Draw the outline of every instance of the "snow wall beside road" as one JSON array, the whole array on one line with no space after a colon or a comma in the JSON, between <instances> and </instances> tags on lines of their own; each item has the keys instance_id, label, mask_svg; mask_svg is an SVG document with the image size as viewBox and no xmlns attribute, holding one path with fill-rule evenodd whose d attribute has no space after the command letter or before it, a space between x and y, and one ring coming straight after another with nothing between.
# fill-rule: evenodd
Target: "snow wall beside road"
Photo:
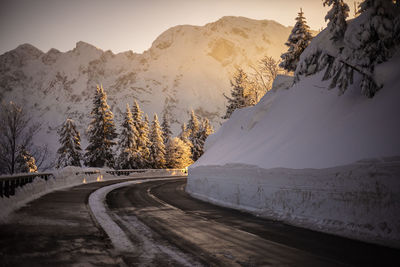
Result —
<instances>
[{"instance_id":1,"label":"snow wall beside road","mask_svg":"<svg viewBox=\"0 0 400 267\"><path fill-rule=\"evenodd\" d=\"M198 166L190 169L186 191L194 197L223 206L246 211L265 218L282 221L289 224L369 242L400 248L400 157L394 157L367 161L360 161L354 164L338 167L322 169L293 169L281 168L265 169L250 165L234 164L229 164L222 166Z\"/></svg>"}]
</instances>

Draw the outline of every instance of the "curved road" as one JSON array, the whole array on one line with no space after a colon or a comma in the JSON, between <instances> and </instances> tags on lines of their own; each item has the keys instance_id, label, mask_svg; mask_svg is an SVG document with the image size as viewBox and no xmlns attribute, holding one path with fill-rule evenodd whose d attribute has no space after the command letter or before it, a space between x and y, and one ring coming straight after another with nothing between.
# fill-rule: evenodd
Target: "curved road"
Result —
<instances>
[{"instance_id":1,"label":"curved road","mask_svg":"<svg viewBox=\"0 0 400 267\"><path fill-rule=\"evenodd\" d=\"M159 238L166 240L206 265L231 266L340 266L344 265L357 266L400 266L400 251L316 232L256 217L246 213L219 207L191 198L184 190L186 179L167 181L153 181L117 189L108 194L107 201L109 210L119 218L121 227L137 222L129 221L138 219L158 234ZM141 233L133 233L131 239L135 240L135 236Z\"/></svg>"}]
</instances>

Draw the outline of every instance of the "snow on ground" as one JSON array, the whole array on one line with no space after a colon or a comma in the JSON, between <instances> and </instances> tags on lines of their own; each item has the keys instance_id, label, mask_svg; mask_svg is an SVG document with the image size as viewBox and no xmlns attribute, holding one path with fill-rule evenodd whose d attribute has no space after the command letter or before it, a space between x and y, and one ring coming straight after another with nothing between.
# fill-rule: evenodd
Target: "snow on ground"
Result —
<instances>
[{"instance_id":1,"label":"snow on ground","mask_svg":"<svg viewBox=\"0 0 400 267\"><path fill-rule=\"evenodd\" d=\"M288 78L279 77L275 84L281 87L267 93L257 106L235 111L230 120L226 121L218 131L207 139L205 153L189 170L187 190L193 196L231 207L251 211L266 217L317 230L373 242L400 247L400 223L398 215L400 198L400 162L396 156L400 156L400 127L398 119L400 112L400 77L399 73L400 56L399 52L391 60L375 67L375 80L383 81L384 87L371 99L362 96L357 85L350 88L340 97L337 89L328 90L330 81L322 82L322 72L305 78L287 90ZM375 158L367 163L354 163L361 160ZM355 76L355 85L359 84L360 77ZM389 163L381 158L393 157Z\"/></svg>"},{"instance_id":2,"label":"snow on ground","mask_svg":"<svg viewBox=\"0 0 400 267\"><path fill-rule=\"evenodd\" d=\"M180 251L170 246L165 246L159 242L153 240L151 230L134 216L127 216L121 217L116 214L110 215L105 203L107 194L119 188L145 182L147 180L135 180L111 185L98 189L89 196L89 206L94 217L112 241L114 248L121 253L137 253L138 251L142 251L142 255L140 255L141 264L149 260L148 264L151 264L151 260L158 251L167 254L178 262L183 266L196 266L196 264L193 265L192 260L187 258L187 256ZM132 243L124 231L118 225L114 220L116 220L123 224L129 232L134 234L135 238L139 238L142 249L137 248L140 244ZM164 180L175 179L177 178L161 178L159 179L152 179L152 181L159 180Z\"/></svg>"},{"instance_id":3,"label":"snow on ground","mask_svg":"<svg viewBox=\"0 0 400 267\"><path fill-rule=\"evenodd\" d=\"M0 222L5 222L11 213L32 201L44 195L56 190L59 190L86 183L98 182L103 181L119 179L128 179L136 177L148 177L171 176L180 176L184 175L181 170L176 169L166 170L149 169L142 173L132 173L128 176L114 176L106 173L106 169L90 168L82 168L69 166L54 172L54 180L52 177L47 181L38 177L31 183L26 184L25 186L16 188L16 192L14 196L0 198ZM86 174L84 173L89 171L99 171L95 174Z\"/></svg>"},{"instance_id":4,"label":"snow on ground","mask_svg":"<svg viewBox=\"0 0 400 267\"><path fill-rule=\"evenodd\" d=\"M400 198L399 189L400 157L366 161L362 161L344 166L321 169L299 169L277 168L265 169L252 165L230 164L219 166L200 166L190 170L186 189L192 196L215 204L250 212L256 215L270 219L282 221L293 225L361 240L400 248L400 233L399 222Z\"/></svg>"}]
</instances>

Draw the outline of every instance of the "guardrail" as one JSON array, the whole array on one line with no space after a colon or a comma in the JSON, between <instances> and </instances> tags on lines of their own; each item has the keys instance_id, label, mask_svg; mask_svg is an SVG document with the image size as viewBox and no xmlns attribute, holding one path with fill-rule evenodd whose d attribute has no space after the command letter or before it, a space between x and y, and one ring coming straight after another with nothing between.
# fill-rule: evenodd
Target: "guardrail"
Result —
<instances>
[{"instance_id":1,"label":"guardrail","mask_svg":"<svg viewBox=\"0 0 400 267\"><path fill-rule=\"evenodd\" d=\"M168 171L172 172L175 171L179 171L183 173L181 174L187 174L187 169L125 169L121 170L110 170L104 171L107 173L116 176L122 176L120 175L128 176L133 173L156 172L165 171L169 172Z\"/></svg>"},{"instance_id":2,"label":"guardrail","mask_svg":"<svg viewBox=\"0 0 400 267\"><path fill-rule=\"evenodd\" d=\"M43 179L47 181L50 177L55 178L54 173L28 173L24 174L9 176L0 176L0 198L13 196L17 187L22 187L27 184L33 182L37 177ZM74 174L77 175L81 174L88 175L93 175L97 174L106 173L115 176L128 176L134 173L142 173L149 172L147 173L168 172L172 172L177 171L183 174L187 173L187 169L126 169L122 170L107 170L105 171L95 170L79 171Z\"/></svg>"},{"instance_id":3,"label":"guardrail","mask_svg":"<svg viewBox=\"0 0 400 267\"><path fill-rule=\"evenodd\" d=\"M137 169L129 169L127 170L111 170L105 172L107 173L115 176L126 175L130 175L132 173L143 173L147 170Z\"/></svg>"},{"instance_id":4,"label":"guardrail","mask_svg":"<svg viewBox=\"0 0 400 267\"><path fill-rule=\"evenodd\" d=\"M94 170L92 171L88 171L76 172L76 175L81 174L90 175L94 174L98 174L101 172L98 170Z\"/></svg>"},{"instance_id":5,"label":"guardrail","mask_svg":"<svg viewBox=\"0 0 400 267\"><path fill-rule=\"evenodd\" d=\"M0 197L9 197L13 195L15 195L15 190L17 187L21 187L27 184L27 183L31 183L35 180L34 179L38 177L47 181L50 177L54 178L54 175L51 173L31 173L27 174L23 174L16 176L1 176L0 179Z\"/></svg>"}]
</instances>

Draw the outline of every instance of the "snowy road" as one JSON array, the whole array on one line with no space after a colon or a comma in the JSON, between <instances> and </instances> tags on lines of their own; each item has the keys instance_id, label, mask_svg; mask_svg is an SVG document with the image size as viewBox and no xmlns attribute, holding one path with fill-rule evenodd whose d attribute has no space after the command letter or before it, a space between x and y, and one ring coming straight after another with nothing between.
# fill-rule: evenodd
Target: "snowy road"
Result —
<instances>
[{"instance_id":1,"label":"snowy road","mask_svg":"<svg viewBox=\"0 0 400 267\"><path fill-rule=\"evenodd\" d=\"M107 199L108 207L118 220L120 225L125 228L138 247L143 247L139 237L144 233L161 242L167 241L183 251L190 254L207 265L230 266L337 266L345 265L366 266L399 266L400 260L400 254L398 250L390 249L333 236L261 219L245 213L219 207L193 199L184 192L185 179L167 181L154 181L129 186L117 189L108 194ZM142 225L142 222L155 232L141 231L127 229L126 225ZM148 254L142 249L142 257Z\"/></svg>"},{"instance_id":2,"label":"snowy road","mask_svg":"<svg viewBox=\"0 0 400 267\"><path fill-rule=\"evenodd\" d=\"M108 194L104 205L105 211L122 230L130 243L130 251L118 251L101 227L94 221L88 203L89 196L105 186L128 181L120 180L85 184L62 190L55 191L33 201L13 214L8 223L0 225L0 266L196 266L200 265L227 266L325 266L355 265L362 266L400 266L400 251L349 240L261 219L245 213L219 207L193 199L183 191L187 179L160 180L144 182L142 178L135 178L138 183L115 189Z\"/></svg>"}]
</instances>

